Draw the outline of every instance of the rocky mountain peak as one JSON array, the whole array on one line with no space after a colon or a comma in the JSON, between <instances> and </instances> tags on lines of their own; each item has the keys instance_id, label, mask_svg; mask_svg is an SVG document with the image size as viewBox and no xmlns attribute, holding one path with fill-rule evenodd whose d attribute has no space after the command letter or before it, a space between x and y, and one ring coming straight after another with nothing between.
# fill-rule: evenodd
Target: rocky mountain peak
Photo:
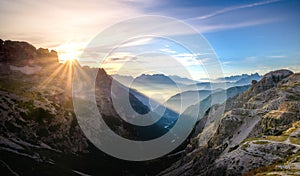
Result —
<instances>
[{"instance_id":1,"label":"rocky mountain peak","mask_svg":"<svg viewBox=\"0 0 300 176\"><path fill-rule=\"evenodd\" d=\"M250 90L252 93L253 94L257 94L263 91L267 90L276 86L282 80L288 77L293 74L293 72L289 70L281 69L283 70L278 70L270 72L264 75L263 77L260 81L256 82L257 81L252 82L252 86Z\"/></svg>"},{"instance_id":2,"label":"rocky mountain peak","mask_svg":"<svg viewBox=\"0 0 300 176\"><path fill-rule=\"evenodd\" d=\"M26 42L20 41L16 41L6 40L4 41L0 39L0 62L5 63L11 64L16 66L37 65L43 65L43 63L49 64L50 63L58 63L58 57L57 52L53 50L49 51L48 49L41 48L37 49L32 45Z\"/></svg>"}]
</instances>

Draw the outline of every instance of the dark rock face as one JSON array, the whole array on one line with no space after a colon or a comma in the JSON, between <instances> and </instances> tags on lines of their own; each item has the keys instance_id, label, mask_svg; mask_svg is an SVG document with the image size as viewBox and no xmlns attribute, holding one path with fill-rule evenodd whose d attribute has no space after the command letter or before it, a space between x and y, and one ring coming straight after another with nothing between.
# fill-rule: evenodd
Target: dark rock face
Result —
<instances>
[{"instance_id":1,"label":"dark rock face","mask_svg":"<svg viewBox=\"0 0 300 176\"><path fill-rule=\"evenodd\" d=\"M165 168L164 164L155 160L156 164L149 163L132 163L111 157L103 153L90 143L79 126L73 109L72 94L71 90L74 67L81 69L82 72L88 74L95 71L93 68L86 67L82 67L76 62L72 62L58 63L56 52L41 48L36 50L33 46L25 42L4 41L0 40L0 157L0 173L6 175L16 175L8 168L13 168L13 171L19 175L78 175L77 170L88 175L127 175L133 173L138 173L135 175L145 175L151 173L157 173L160 168ZM110 88L112 83L112 78L102 69L97 69L98 73L95 86L96 90L95 95L98 108L108 126L115 132L121 136L129 138L135 133L133 127L121 121L116 111L113 107ZM144 111L148 110L148 107L143 104L131 93L129 97L132 107ZM27 74L11 67L16 67L25 69L29 67L40 67L41 69L31 74ZM118 85L115 93L117 97L122 93L127 93L123 85ZM85 81L90 81L88 75ZM169 158L174 160L175 156ZM156 130L149 131L152 133Z\"/></svg>"},{"instance_id":2,"label":"dark rock face","mask_svg":"<svg viewBox=\"0 0 300 176\"><path fill-rule=\"evenodd\" d=\"M4 63L9 63L17 66L30 65L40 65L44 63L50 64L48 63L58 62L58 57L56 52L54 51L49 52L49 51L50 50L41 48L37 49L32 45L26 42L13 41L7 40L5 41L1 40L0 43L0 62Z\"/></svg>"},{"instance_id":3,"label":"dark rock face","mask_svg":"<svg viewBox=\"0 0 300 176\"><path fill-rule=\"evenodd\" d=\"M251 83L253 85L257 83L257 81L256 80L252 80Z\"/></svg>"}]
</instances>

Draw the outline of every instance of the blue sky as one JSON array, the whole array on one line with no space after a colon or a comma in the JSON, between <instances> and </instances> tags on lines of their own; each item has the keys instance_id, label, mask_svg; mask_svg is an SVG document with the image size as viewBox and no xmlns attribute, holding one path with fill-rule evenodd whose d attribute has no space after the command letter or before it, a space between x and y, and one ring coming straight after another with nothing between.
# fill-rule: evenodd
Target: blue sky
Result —
<instances>
[{"instance_id":1,"label":"blue sky","mask_svg":"<svg viewBox=\"0 0 300 176\"><path fill-rule=\"evenodd\" d=\"M271 70L283 68L287 68L300 73L300 11L298 10L300 6L300 1L296 0L264 0L260 1L254 0L225 0L192 0L188 1L174 0L146 0L142 1L136 0L123 0L107 1L91 0L85 1L81 0L74 2L69 0L65 1L50 1L46 0L42 2L31 0L18 0L14 1L6 0L0 1L0 19L3 26L0 33L0 38L4 39L21 40L28 41L38 47L46 47L58 50L61 58L73 57L77 57L89 42L94 37L101 31L119 21L143 15L160 15L167 16L179 19L192 26L207 39L218 56L222 64L225 75L260 72L258 73L263 74Z\"/></svg>"},{"instance_id":2,"label":"blue sky","mask_svg":"<svg viewBox=\"0 0 300 176\"><path fill-rule=\"evenodd\" d=\"M194 26L201 31L202 26L204 28L203 35L210 43L215 50L220 59L223 64L224 72L230 74L246 72L247 73L255 72L264 73L271 70L282 68L288 68L300 72L300 13L299 9L300 5L300 1L295 0L269 1L211 1L201 0L199 1L172 1L171 6L163 5L154 9L150 9L149 12L157 10L183 20Z\"/></svg>"}]
</instances>

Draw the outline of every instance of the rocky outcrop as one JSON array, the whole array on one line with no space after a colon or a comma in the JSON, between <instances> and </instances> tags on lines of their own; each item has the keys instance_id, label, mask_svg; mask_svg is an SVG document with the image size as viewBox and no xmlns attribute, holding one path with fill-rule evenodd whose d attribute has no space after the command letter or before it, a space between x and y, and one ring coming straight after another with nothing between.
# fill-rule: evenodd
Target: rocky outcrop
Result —
<instances>
[{"instance_id":1,"label":"rocky outcrop","mask_svg":"<svg viewBox=\"0 0 300 176\"><path fill-rule=\"evenodd\" d=\"M257 83L253 84L253 85L251 88L252 93L251 95L253 96L258 94L263 91L267 90L274 87L282 80L293 74L294 73L288 70L276 70L278 71L273 71L268 73L263 76L262 80Z\"/></svg>"},{"instance_id":2,"label":"rocky outcrop","mask_svg":"<svg viewBox=\"0 0 300 176\"><path fill-rule=\"evenodd\" d=\"M41 48L37 49L32 45L26 42L13 41L7 40L6 41L0 40L0 62L5 63L9 63L16 66L33 65L49 64L54 63L58 63L58 59L57 52L53 50L49 51L50 50Z\"/></svg>"},{"instance_id":3,"label":"rocky outcrop","mask_svg":"<svg viewBox=\"0 0 300 176\"><path fill-rule=\"evenodd\" d=\"M300 149L299 139L295 138L293 131L300 131L299 125L300 121L300 91L300 74L294 74L290 71L286 70L279 70L266 74L261 81L253 83L249 90L232 99L227 100L226 105L225 113L218 113L218 106L216 105L211 108L209 113L207 112L204 118L211 123L210 126L214 125L216 120L208 120L220 118L220 123L218 124L214 133L209 139L205 139L205 135L209 131L205 128L199 132L197 136L193 138L185 151L186 155L169 169L159 175L239 175L248 173L252 175L255 173L276 171L277 166L276 163L283 163L288 159L298 157ZM295 170L287 169L281 173L295 172ZM296 162L295 167L298 167ZM278 167L283 167L279 164Z\"/></svg>"}]
</instances>

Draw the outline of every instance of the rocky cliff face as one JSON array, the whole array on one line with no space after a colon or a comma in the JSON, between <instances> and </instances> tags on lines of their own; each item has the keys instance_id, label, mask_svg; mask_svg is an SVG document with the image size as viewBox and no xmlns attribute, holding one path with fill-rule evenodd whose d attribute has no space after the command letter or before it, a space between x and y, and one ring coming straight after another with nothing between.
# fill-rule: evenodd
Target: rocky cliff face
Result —
<instances>
[{"instance_id":1,"label":"rocky cliff face","mask_svg":"<svg viewBox=\"0 0 300 176\"><path fill-rule=\"evenodd\" d=\"M161 173L161 175L238 175L245 174L254 175L260 173L264 173L273 172L279 174L300 174L299 154L300 148L299 142L300 106L300 75L287 70L278 70L267 74L258 82L254 82L250 89L236 97L228 100L226 103L226 109L224 114L218 111L218 105L213 106L210 110L212 112L208 114L202 119L214 125L215 122L208 120L219 116L221 120L211 138L203 143L204 137L207 131L205 128L193 139L186 149L186 155L169 169ZM202 127L204 126L202 121Z\"/></svg>"},{"instance_id":2,"label":"rocky cliff face","mask_svg":"<svg viewBox=\"0 0 300 176\"><path fill-rule=\"evenodd\" d=\"M58 64L58 60L57 53L53 50L49 51L48 49L41 48L37 49L33 46L30 44L26 42L12 41L8 40L4 41L0 39L0 62L3 63L8 63L13 64L19 66L27 65L44 64L48 64L52 62L57 62Z\"/></svg>"},{"instance_id":3,"label":"rocky cliff face","mask_svg":"<svg viewBox=\"0 0 300 176\"><path fill-rule=\"evenodd\" d=\"M58 151L71 152L83 152L88 146L87 141L76 122L75 115L72 110L71 92L67 72L71 73L72 69L65 69L67 63L63 64L59 64L57 55L55 51L48 52L48 49L36 49L31 45L25 42L5 41L0 40L0 67L6 69L1 69L0 73L0 101L1 107L0 112L1 116L0 123L1 139L7 141L9 145L3 144L8 151L18 141L42 147L43 146ZM29 73L28 70L33 68L39 68Z\"/></svg>"},{"instance_id":4,"label":"rocky cliff face","mask_svg":"<svg viewBox=\"0 0 300 176\"><path fill-rule=\"evenodd\" d=\"M0 173L6 175L76 175L84 173L96 175L126 175L126 173L146 173L144 164L131 163L107 156L90 143L81 130L78 124L73 110L72 93L72 78L75 67L86 73L96 71L88 67L82 67L76 62L59 63L56 52L45 49L37 49L31 45L25 42L5 41L0 40ZM124 137L131 138L135 132L131 126L121 120L113 106L111 96L111 90L112 78L103 69L99 69L97 75L95 89L96 101L99 109L108 126L118 134ZM136 97L131 94L129 97L133 107L141 111L148 111L147 107L142 104ZM115 93L117 98L120 93L127 93L125 87L118 83ZM156 170L161 166L155 163ZM150 169L146 172L152 172Z\"/></svg>"}]
</instances>

